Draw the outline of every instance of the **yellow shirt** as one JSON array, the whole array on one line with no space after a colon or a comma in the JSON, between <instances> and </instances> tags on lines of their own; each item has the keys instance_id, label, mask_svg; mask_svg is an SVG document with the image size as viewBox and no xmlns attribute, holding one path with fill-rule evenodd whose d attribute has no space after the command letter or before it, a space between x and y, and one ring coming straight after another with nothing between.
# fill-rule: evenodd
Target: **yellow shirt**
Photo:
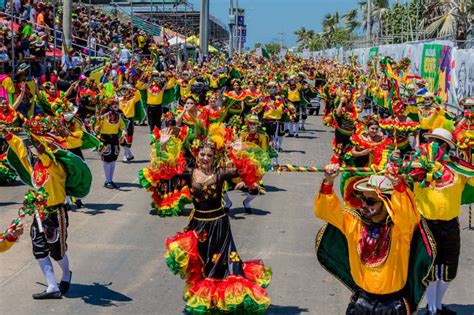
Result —
<instances>
[{"instance_id":1,"label":"yellow shirt","mask_svg":"<svg viewBox=\"0 0 474 315\"><path fill-rule=\"evenodd\" d=\"M79 148L82 147L83 143L82 139L83 135L83 132L81 122L80 122L75 119L73 121L74 125L70 127L69 126L70 133L71 132L69 136L66 137L66 148L69 149Z\"/></svg>"},{"instance_id":2,"label":"yellow shirt","mask_svg":"<svg viewBox=\"0 0 474 315\"><path fill-rule=\"evenodd\" d=\"M119 119L117 123L111 123L109 119L108 120L109 113L105 113L100 119L96 128L100 134L109 135L116 135L120 132L118 131L125 129L126 125L122 115L119 116Z\"/></svg>"},{"instance_id":3,"label":"yellow shirt","mask_svg":"<svg viewBox=\"0 0 474 315\"><path fill-rule=\"evenodd\" d=\"M135 115L135 104L140 101L141 97L141 95L139 91L135 89L134 95L135 96L127 101L120 101L119 109L123 112L125 117L128 118L133 118Z\"/></svg>"},{"instance_id":4,"label":"yellow shirt","mask_svg":"<svg viewBox=\"0 0 474 315\"><path fill-rule=\"evenodd\" d=\"M414 187L414 191L416 198L416 202L417 208L423 217L430 220L443 220L448 221L459 216L461 211L461 199L465 184L474 185L474 178L467 179L467 177L454 173L454 183L441 189L437 189L436 187L431 187L422 188L419 183L415 183Z\"/></svg>"},{"instance_id":5,"label":"yellow shirt","mask_svg":"<svg viewBox=\"0 0 474 315\"><path fill-rule=\"evenodd\" d=\"M43 185L44 188L48 194L47 207L54 206L65 203L66 195L65 187L67 174L60 162L51 160L47 154L40 154L38 157L44 166L47 173L48 179ZM14 135L10 138L6 139L10 147L18 157L24 167L30 175L33 175L33 169L28 161L26 148L20 138ZM33 185L36 185L32 178Z\"/></svg>"},{"instance_id":6,"label":"yellow shirt","mask_svg":"<svg viewBox=\"0 0 474 315\"><path fill-rule=\"evenodd\" d=\"M159 92L155 94L149 87L147 90L147 101L148 105L157 106L157 105L161 105L163 101L163 95L166 89L167 90L173 88L173 87L176 83L176 79L175 78L171 78L167 83L164 88L159 91Z\"/></svg>"},{"instance_id":7,"label":"yellow shirt","mask_svg":"<svg viewBox=\"0 0 474 315\"><path fill-rule=\"evenodd\" d=\"M299 89L297 88L294 90L293 91L288 88L288 100L291 102L299 102L301 99L301 95Z\"/></svg>"},{"instance_id":8,"label":"yellow shirt","mask_svg":"<svg viewBox=\"0 0 474 315\"><path fill-rule=\"evenodd\" d=\"M394 191L391 200L386 203L387 210L388 208L394 225L391 232L391 240L389 252L385 262L378 266L374 267L370 267L363 264L360 259L357 249L361 231L362 231L362 222L353 209L343 209L335 193L325 194L319 193L314 202L314 209L316 217L326 221L336 227L345 235L348 245L348 249L351 274L356 284L365 291L374 294L388 294L396 292L402 289L405 285L408 275L408 271L410 248L412 237L414 230L419 221L419 214L416 210L413 193L407 189L405 192Z\"/></svg>"}]
</instances>

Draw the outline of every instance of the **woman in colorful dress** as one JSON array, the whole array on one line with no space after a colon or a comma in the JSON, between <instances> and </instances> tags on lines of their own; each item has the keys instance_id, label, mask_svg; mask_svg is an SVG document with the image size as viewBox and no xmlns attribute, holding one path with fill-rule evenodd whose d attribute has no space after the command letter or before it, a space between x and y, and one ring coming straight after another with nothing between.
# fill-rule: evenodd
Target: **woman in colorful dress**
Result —
<instances>
[{"instance_id":1,"label":"woman in colorful dress","mask_svg":"<svg viewBox=\"0 0 474 315\"><path fill-rule=\"evenodd\" d=\"M393 107L393 114L389 118L380 120L380 125L381 129L385 131L390 139L392 140L393 144L395 150L399 150L402 157L406 155L412 151L412 147L409 138L411 134L415 134L419 128L419 123L412 121L408 116L404 115L405 106L400 103Z\"/></svg>"},{"instance_id":2,"label":"woman in colorful dress","mask_svg":"<svg viewBox=\"0 0 474 315\"><path fill-rule=\"evenodd\" d=\"M178 127L185 125L192 129L195 133L197 137L203 138L206 134L207 126L207 111L204 110L196 105L196 100L190 95L185 101L184 106L177 110L178 114L176 118L176 123Z\"/></svg>"},{"instance_id":3,"label":"woman in colorful dress","mask_svg":"<svg viewBox=\"0 0 474 315\"><path fill-rule=\"evenodd\" d=\"M16 111L20 105L25 94L26 86L24 83L21 87L21 92L19 96L15 101L12 106L10 106L7 99L0 97L0 125L4 125L8 127L13 127L16 125L18 116ZM10 166L7 160L8 145L6 141L2 138L0 138L0 185L9 184L15 180L17 176L14 170Z\"/></svg>"},{"instance_id":4,"label":"woman in colorful dress","mask_svg":"<svg viewBox=\"0 0 474 315\"><path fill-rule=\"evenodd\" d=\"M357 167L362 167L374 165L384 167L388 160L388 155L392 148L392 140L384 135L380 128L378 121L374 117L369 117L365 123L361 123L361 126L358 126L358 130L355 134L351 136L351 141L353 145L352 149L347 153L345 158L353 160L347 164L352 164Z\"/></svg>"},{"instance_id":5,"label":"woman in colorful dress","mask_svg":"<svg viewBox=\"0 0 474 315\"><path fill-rule=\"evenodd\" d=\"M152 134L152 147L149 166L138 171L139 183L148 191L152 192L152 206L155 210L158 216L162 217L177 216L181 215L185 205L191 202L190 190L186 182L182 177L183 173L186 169L187 162L186 155L186 148L189 137L189 128L186 126L179 128L174 120L170 120L167 127L160 130L155 129Z\"/></svg>"},{"instance_id":6,"label":"woman in colorful dress","mask_svg":"<svg viewBox=\"0 0 474 315\"><path fill-rule=\"evenodd\" d=\"M240 125L242 124L242 116L244 112L245 107L244 102L247 96L246 92L241 89L241 81L235 78L232 82L232 91L225 91L223 94L223 106L225 107L226 113L225 122L227 123L232 122L238 125L240 120ZM238 130L241 126L236 126Z\"/></svg>"},{"instance_id":7,"label":"woman in colorful dress","mask_svg":"<svg viewBox=\"0 0 474 315\"><path fill-rule=\"evenodd\" d=\"M208 95L208 104L204 107L204 111L206 111L207 122L206 125L209 126L210 124L219 122L222 118L223 110L223 108L217 105L218 97L216 93L212 93Z\"/></svg>"},{"instance_id":8,"label":"woman in colorful dress","mask_svg":"<svg viewBox=\"0 0 474 315\"><path fill-rule=\"evenodd\" d=\"M258 103L263 95L261 91L258 88L257 82L255 79L251 79L248 84L248 88L244 91L247 95L247 97L245 103L245 110L244 108L245 115L248 115Z\"/></svg>"},{"instance_id":9,"label":"woman in colorful dress","mask_svg":"<svg viewBox=\"0 0 474 315\"><path fill-rule=\"evenodd\" d=\"M353 97L351 88L346 88L343 96L339 100L339 104L333 113L334 117L335 137L333 144L334 155L331 162L336 163L340 163L345 154L350 150L351 142L351 137L355 130L355 124L358 115L357 110L353 103Z\"/></svg>"},{"instance_id":10,"label":"woman in colorful dress","mask_svg":"<svg viewBox=\"0 0 474 315\"><path fill-rule=\"evenodd\" d=\"M189 171L187 178L191 191L194 208L188 226L184 229L184 233L179 233L172 238L167 240L167 247L166 260L169 268L176 274L180 274L187 284L184 296L186 303L186 311L193 314L230 313L253 314L263 314L270 305L270 300L266 292L263 288L269 285L272 270L263 266L263 261L258 260L243 262L238 253L232 235L229 219L223 209L222 202L223 186L226 181L240 176L249 187L254 187L260 176L250 171L255 169L248 164L249 160L237 146L228 149L229 155L234 163L233 167L216 167L216 161L219 149L224 149L224 139L213 142L208 140L201 143L198 150L196 167Z\"/></svg>"}]
</instances>

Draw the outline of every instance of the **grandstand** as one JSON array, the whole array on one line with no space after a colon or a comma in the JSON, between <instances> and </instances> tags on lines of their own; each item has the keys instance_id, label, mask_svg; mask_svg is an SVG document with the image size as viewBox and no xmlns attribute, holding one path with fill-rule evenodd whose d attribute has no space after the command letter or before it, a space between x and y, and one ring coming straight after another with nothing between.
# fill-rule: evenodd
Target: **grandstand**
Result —
<instances>
[{"instance_id":1,"label":"grandstand","mask_svg":"<svg viewBox=\"0 0 474 315\"><path fill-rule=\"evenodd\" d=\"M93 0L92 3L96 2L105 8L103 9L110 12L126 12L131 15L133 11L134 25L146 23L157 24L165 28L181 34L186 37L199 34L199 22L200 12L194 9L191 3L185 0L155 0L145 1L141 0L123 1L119 1ZM229 35L228 27L214 16L210 16L210 21L209 38L212 45L223 48L228 41Z\"/></svg>"}]
</instances>

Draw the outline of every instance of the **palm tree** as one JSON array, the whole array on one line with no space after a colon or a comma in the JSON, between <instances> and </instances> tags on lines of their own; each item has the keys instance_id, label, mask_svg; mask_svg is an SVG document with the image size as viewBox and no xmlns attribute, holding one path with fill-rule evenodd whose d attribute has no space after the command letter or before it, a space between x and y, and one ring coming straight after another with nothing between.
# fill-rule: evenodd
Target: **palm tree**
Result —
<instances>
[{"instance_id":1,"label":"palm tree","mask_svg":"<svg viewBox=\"0 0 474 315\"><path fill-rule=\"evenodd\" d=\"M454 36L459 43L460 47L464 47L468 34L470 31L470 25L474 19L474 0L444 0L440 1L432 0L428 0L425 6L422 23L426 35L430 37L437 36Z\"/></svg>"},{"instance_id":2,"label":"palm tree","mask_svg":"<svg viewBox=\"0 0 474 315\"><path fill-rule=\"evenodd\" d=\"M309 30L304 27L301 27L301 28L294 32L294 33L297 37L297 43L299 43L299 47L302 49L306 49L310 40L315 34L316 33L312 30Z\"/></svg>"},{"instance_id":3,"label":"palm tree","mask_svg":"<svg viewBox=\"0 0 474 315\"><path fill-rule=\"evenodd\" d=\"M353 9L348 12L342 16L342 18L345 23L345 29L350 33L351 33L362 25L362 24L358 19L358 9Z\"/></svg>"},{"instance_id":4,"label":"palm tree","mask_svg":"<svg viewBox=\"0 0 474 315\"><path fill-rule=\"evenodd\" d=\"M321 34L321 38L324 40L327 47L331 47L333 43L333 38L338 28L339 22L339 14L337 11L334 15L330 14L326 14L322 22L322 27L323 31Z\"/></svg>"},{"instance_id":5,"label":"palm tree","mask_svg":"<svg viewBox=\"0 0 474 315\"><path fill-rule=\"evenodd\" d=\"M378 27L378 33L383 35L383 19L384 15L388 12L389 8L389 0L370 0L372 5L370 20L370 29L373 30L376 22ZM366 31L368 26L367 22L368 18L367 19L368 11L368 0L359 1L359 7L358 9L361 14L361 19L359 23L363 30Z\"/></svg>"}]
</instances>

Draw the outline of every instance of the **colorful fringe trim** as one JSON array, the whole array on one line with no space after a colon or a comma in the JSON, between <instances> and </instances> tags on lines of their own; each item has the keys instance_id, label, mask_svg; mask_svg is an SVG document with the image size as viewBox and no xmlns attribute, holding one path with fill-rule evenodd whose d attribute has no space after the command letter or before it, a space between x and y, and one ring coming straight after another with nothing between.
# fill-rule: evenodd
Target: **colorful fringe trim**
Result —
<instances>
[{"instance_id":1,"label":"colorful fringe trim","mask_svg":"<svg viewBox=\"0 0 474 315\"><path fill-rule=\"evenodd\" d=\"M270 282L272 273L270 268L266 268L261 260L255 260L243 263L244 276L239 276L233 275L223 279L203 278L202 271L202 264L198 252L198 235L193 231L189 231L184 233L179 233L174 237L166 240L167 252L165 256L168 267L174 274L178 274L186 281L188 288L184 294L184 299L186 302L186 310L192 314L220 314L224 313L243 314L264 314L270 304L270 300L264 288L268 286Z\"/></svg>"},{"instance_id":2,"label":"colorful fringe trim","mask_svg":"<svg viewBox=\"0 0 474 315\"><path fill-rule=\"evenodd\" d=\"M183 186L180 190L176 190L170 193L160 196L155 189L150 189L153 191L151 204L154 209L156 209L158 216L163 217L178 216L182 214L184 207L192 201L191 195L188 186Z\"/></svg>"},{"instance_id":3,"label":"colorful fringe trim","mask_svg":"<svg viewBox=\"0 0 474 315\"><path fill-rule=\"evenodd\" d=\"M268 154L262 150L258 151L258 146L254 145L253 147L251 143L247 143L245 144L251 147L246 150L239 151L231 150L229 152L229 157L232 161L233 165L238 169L239 176L248 188L254 188L259 182L262 178L265 173L265 169L267 169L270 162Z\"/></svg>"}]
</instances>

